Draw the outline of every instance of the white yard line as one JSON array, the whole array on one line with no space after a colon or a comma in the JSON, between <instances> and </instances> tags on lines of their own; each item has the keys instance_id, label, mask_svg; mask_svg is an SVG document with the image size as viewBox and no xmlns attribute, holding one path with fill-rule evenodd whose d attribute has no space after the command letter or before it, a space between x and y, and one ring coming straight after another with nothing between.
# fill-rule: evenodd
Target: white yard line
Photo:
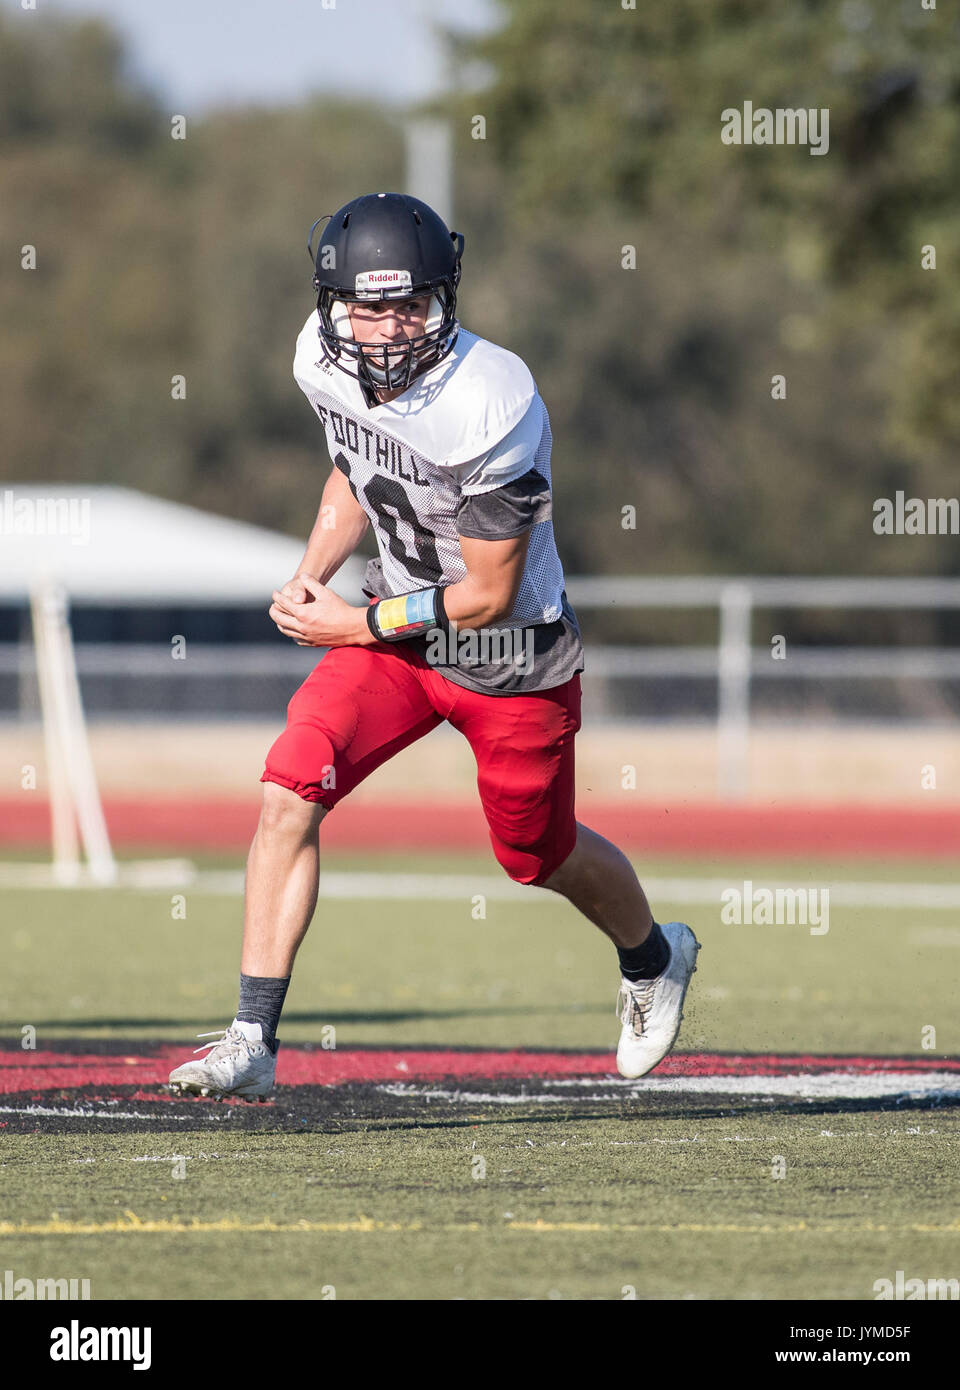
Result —
<instances>
[{"instance_id":1,"label":"white yard line","mask_svg":"<svg viewBox=\"0 0 960 1390\"><path fill-rule=\"evenodd\" d=\"M538 1080L535 1087L523 1093L434 1089L427 1085L388 1083L376 1088L392 1096L457 1101L472 1104L528 1104L624 1100L641 1100L652 1093L704 1094L817 1100L824 1099L867 1099L897 1097L916 1099L960 1099L960 1076L950 1072L912 1073L856 1073L834 1072L815 1075L755 1076L650 1077L639 1081L588 1079ZM568 1094L556 1094L564 1086Z\"/></svg>"},{"instance_id":2,"label":"white yard line","mask_svg":"<svg viewBox=\"0 0 960 1390\"><path fill-rule=\"evenodd\" d=\"M54 1107L37 1105L19 1106L0 1105L0 1113L27 1115L65 1117L83 1119L112 1119L157 1122L161 1117L140 1112L130 1112L113 1110L108 1107L95 1108L89 1104L83 1107L69 1106ZM164 1114L161 1123L188 1121L195 1117L187 1115L180 1116Z\"/></svg>"},{"instance_id":3,"label":"white yard line","mask_svg":"<svg viewBox=\"0 0 960 1390\"><path fill-rule=\"evenodd\" d=\"M320 898L347 900L422 900L468 902L477 894L498 902L535 903L555 899L546 889L522 886L502 875L332 872L320 874ZM754 890L812 887L829 890L831 906L918 910L955 910L960 908L960 883L857 881L819 882L812 886L785 875L779 881L752 879ZM172 890L230 896L243 894L244 873L239 870L198 870L187 860L126 862L119 865L118 887L127 890L164 893ZM669 903L716 906L719 915L723 893L743 888L742 878L647 878L642 879L648 895ZM28 889L103 889L103 885L86 879L72 885L55 882L49 865L0 862L0 887ZM949 940L919 941L913 944L960 944L960 932L953 932Z\"/></svg>"},{"instance_id":4,"label":"white yard line","mask_svg":"<svg viewBox=\"0 0 960 1390\"><path fill-rule=\"evenodd\" d=\"M429 1101L445 1101L473 1105L531 1105L636 1101L660 1093L798 1100L802 1101L895 1099L957 1102L960 1098L960 1075L948 1072L912 1073L854 1073L838 1071L813 1075L789 1075L649 1077L639 1081L595 1077L554 1079L538 1078L535 1086L520 1092L486 1091L397 1082L377 1085L375 1089L388 1096ZM113 1109L109 1104L86 1104L72 1106L0 1105L0 1113L61 1118L127 1120L162 1124L195 1121L195 1114L162 1115ZM168 1157L148 1155L131 1160L136 1162L171 1161Z\"/></svg>"}]
</instances>

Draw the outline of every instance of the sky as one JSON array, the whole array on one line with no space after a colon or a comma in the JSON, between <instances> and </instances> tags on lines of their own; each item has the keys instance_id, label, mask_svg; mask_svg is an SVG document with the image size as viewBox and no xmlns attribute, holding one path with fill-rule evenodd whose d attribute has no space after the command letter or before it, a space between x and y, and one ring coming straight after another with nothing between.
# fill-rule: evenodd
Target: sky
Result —
<instances>
[{"instance_id":1,"label":"sky","mask_svg":"<svg viewBox=\"0 0 960 1390\"><path fill-rule=\"evenodd\" d=\"M36 10L22 12L19 0L1 0L4 11L20 13L21 22L42 24L46 14L101 15L129 40L131 69L178 112L197 115L212 107L250 102L271 105L296 102L309 94L329 93L372 96L381 102L404 104L430 96L443 86L443 53L432 33L432 23L475 32L495 26L498 16L496 0L35 0Z\"/></svg>"}]
</instances>

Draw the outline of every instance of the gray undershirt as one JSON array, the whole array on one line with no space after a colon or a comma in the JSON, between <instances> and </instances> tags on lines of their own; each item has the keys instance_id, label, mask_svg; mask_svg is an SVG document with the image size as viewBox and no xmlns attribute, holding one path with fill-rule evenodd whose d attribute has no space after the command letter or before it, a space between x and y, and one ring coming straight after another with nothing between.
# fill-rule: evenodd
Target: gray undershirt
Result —
<instances>
[{"instance_id":1,"label":"gray undershirt","mask_svg":"<svg viewBox=\"0 0 960 1390\"><path fill-rule=\"evenodd\" d=\"M551 689L563 684L584 667L582 640L576 616L563 591L560 618L555 622L518 628L462 629L457 633L444 634L438 630L402 641L404 648L415 651L454 684L486 694L506 696ZM520 479L483 495L463 498L457 510L458 534L476 539L503 539L518 536L535 524L549 520L551 513L549 486L534 469ZM370 598L392 597L384 579L380 558L369 560L362 589Z\"/></svg>"}]
</instances>

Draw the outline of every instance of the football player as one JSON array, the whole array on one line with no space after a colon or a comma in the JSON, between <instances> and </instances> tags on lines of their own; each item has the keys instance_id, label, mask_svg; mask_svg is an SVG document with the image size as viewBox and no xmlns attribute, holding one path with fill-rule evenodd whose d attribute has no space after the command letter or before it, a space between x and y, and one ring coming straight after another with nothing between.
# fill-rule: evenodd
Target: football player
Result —
<instances>
[{"instance_id":1,"label":"football player","mask_svg":"<svg viewBox=\"0 0 960 1390\"><path fill-rule=\"evenodd\" d=\"M261 817L248 859L239 1006L233 1023L170 1075L170 1086L181 1092L262 1099L274 1085L278 1025L296 954L317 905L320 823L370 772L445 720L464 735L477 758L479 793L497 859L512 879L560 893L613 941L620 967L618 1068L625 1078L648 1074L674 1045L699 945L688 925L655 923L637 876L622 851L574 818L574 739L580 724L581 638L567 597L551 521L551 431L545 407L528 367L518 356L461 328L455 314L464 240L416 197L379 192L354 199L326 221L313 259L317 304L298 337L293 372L326 436L332 467L298 574L273 595L271 618L296 643L328 649L288 706L287 725L266 756ZM349 604L326 586L372 525L380 554L366 568L364 607Z\"/></svg>"}]
</instances>

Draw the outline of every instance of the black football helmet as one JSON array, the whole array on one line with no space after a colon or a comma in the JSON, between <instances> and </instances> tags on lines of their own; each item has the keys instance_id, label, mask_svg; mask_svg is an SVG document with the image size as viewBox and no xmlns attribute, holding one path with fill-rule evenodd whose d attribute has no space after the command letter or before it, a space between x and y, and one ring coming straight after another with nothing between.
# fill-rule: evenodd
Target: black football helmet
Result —
<instances>
[{"instance_id":1,"label":"black football helmet","mask_svg":"<svg viewBox=\"0 0 960 1390\"><path fill-rule=\"evenodd\" d=\"M377 403L376 390L406 389L414 379L441 361L451 351L460 328L455 313L464 237L448 230L438 213L413 196L379 192L354 199L328 218L315 253L312 246L314 232L325 219L319 217L310 230L307 249L315 268L313 285L318 294L319 335L325 354L332 363L359 382L369 406ZM392 299L408 299L430 294L431 298L424 334L398 344L360 344L353 337L347 304Z\"/></svg>"}]
</instances>

